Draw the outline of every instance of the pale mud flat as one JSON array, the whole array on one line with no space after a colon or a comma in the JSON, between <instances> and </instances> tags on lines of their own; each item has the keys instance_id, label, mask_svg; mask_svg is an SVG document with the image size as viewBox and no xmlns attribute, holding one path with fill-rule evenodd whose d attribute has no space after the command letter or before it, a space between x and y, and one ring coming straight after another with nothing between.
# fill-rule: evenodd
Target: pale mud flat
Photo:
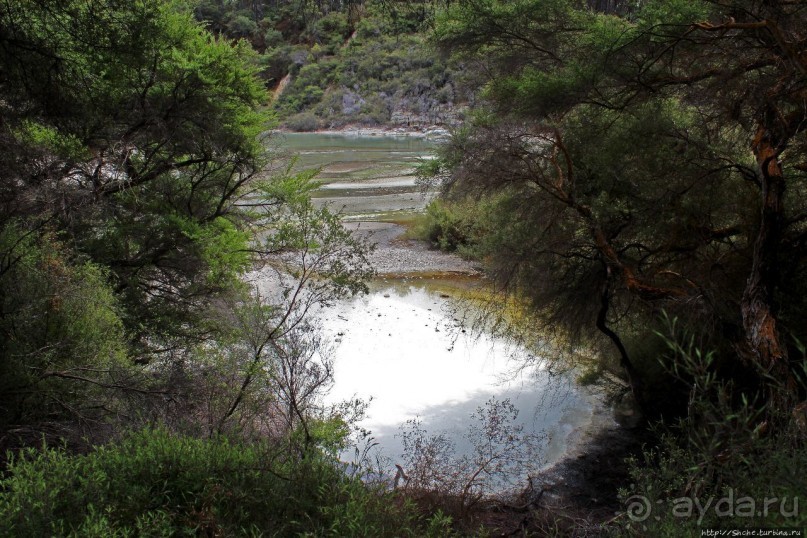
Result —
<instances>
[{"instance_id":1,"label":"pale mud flat","mask_svg":"<svg viewBox=\"0 0 807 538\"><path fill-rule=\"evenodd\" d=\"M418 187L415 176L410 175L398 177L370 179L359 182L343 181L334 181L326 184L319 188L319 192L325 194L332 190L353 191L364 194L371 193L376 190L383 189L406 189L410 192L415 192Z\"/></svg>"},{"instance_id":2,"label":"pale mud flat","mask_svg":"<svg viewBox=\"0 0 807 538\"><path fill-rule=\"evenodd\" d=\"M417 184L414 175L405 175L386 178L372 178L361 181L339 180L332 180L320 187L313 195L313 203L319 207L326 206L332 211L352 220L364 220L377 223L376 215L383 214L388 217L396 215L407 216L424 211L427 204L436 196L433 192L423 192Z\"/></svg>"},{"instance_id":3,"label":"pale mud flat","mask_svg":"<svg viewBox=\"0 0 807 538\"><path fill-rule=\"evenodd\" d=\"M388 215L392 213L397 213L403 216L422 210L427 202L427 198L418 193L406 192L392 193L378 194L370 196L364 195L360 196L354 195L326 197L315 196L313 202L318 206L327 206L330 210L343 216L357 220L361 215L366 219L382 213Z\"/></svg>"}]
</instances>

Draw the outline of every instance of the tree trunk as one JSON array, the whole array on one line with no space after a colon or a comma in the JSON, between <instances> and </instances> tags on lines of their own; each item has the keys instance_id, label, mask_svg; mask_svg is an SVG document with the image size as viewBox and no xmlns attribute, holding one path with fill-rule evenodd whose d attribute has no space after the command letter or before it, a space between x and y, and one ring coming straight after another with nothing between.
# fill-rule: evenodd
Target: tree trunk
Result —
<instances>
[{"instance_id":1,"label":"tree trunk","mask_svg":"<svg viewBox=\"0 0 807 538\"><path fill-rule=\"evenodd\" d=\"M607 275L602 289L600 308L597 315L596 321L596 325L599 331L609 338L616 347L620 357L620 364L625 371L630 388L636 402L643 411L647 409L642 388L641 377L635 368L620 337L607 325L607 315L610 308L610 290L611 268L606 265L606 271Z\"/></svg>"},{"instance_id":2,"label":"tree trunk","mask_svg":"<svg viewBox=\"0 0 807 538\"><path fill-rule=\"evenodd\" d=\"M787 349L778 330L776 314L773 302L773 293L777 278L777 259L783 220L783 199L785 184L782 167L778 158L779 152L774 136L766 126L760 125L755 138L753 148L760 168L761 194L761 212L759 226L754 244L751 269L742 298L741 309L746 341L756 359L762 377L771 377L762 381L774 384L770 390L771 403L785 410L795 395L795 382L789 367Z\"/></svg>"}]
</instances>

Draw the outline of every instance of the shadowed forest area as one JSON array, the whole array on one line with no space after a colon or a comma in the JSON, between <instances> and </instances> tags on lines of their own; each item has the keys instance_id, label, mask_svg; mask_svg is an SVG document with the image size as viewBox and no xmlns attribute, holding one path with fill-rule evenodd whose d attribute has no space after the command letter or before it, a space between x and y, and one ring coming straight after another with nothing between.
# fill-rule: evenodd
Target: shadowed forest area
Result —
<instances>
[{"instance_id":1,"label":"shadowed forest area","mask_svg":"<svg viewBox=\"0 0 807 538\"><path fill-rule=\"evenodd\" d=\"M0 5L0 447L0 536L701 536L701 529L805 528L807 448L807 4L797 0L605 0L177 0L11 0ZM369 403L358 399L325 405L335 369L312 312L367 291L374 274L369 240L346 229L339 214L312 201L317 171L299 171L276 130L311 131L348 126L449 131L434 159L422 160L417 172L422 187L440 191L408 231L436 249L458 253L483 269L497 295L488 311L495 324L516 304L520 329L623 414L632 417L631 426L598 437L547 475L531 475L522 492L503 497L483 493L486 480L533 461L510 401L491 401L473 415L473 453L456 461L444 440L407 423L405 466L393 480L372 480L378 470L356 442L369 436L357 426ZM339 455L356 446L356 462L347 465Z\"/></svg>"}]
</instances>

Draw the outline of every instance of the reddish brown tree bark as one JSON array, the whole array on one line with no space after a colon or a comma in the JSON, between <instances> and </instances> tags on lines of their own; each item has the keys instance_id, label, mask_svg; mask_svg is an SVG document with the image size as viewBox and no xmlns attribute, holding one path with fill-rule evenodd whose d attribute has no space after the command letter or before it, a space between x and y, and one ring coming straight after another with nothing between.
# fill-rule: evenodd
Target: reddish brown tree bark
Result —
<instances>
[{"instance_id":1,"label":"reddish brown tree bark","mask_svg":"<svg viewBox=\"0 0 807 538\"><path fill-rule=\"evenodd\" d=\"M741 302L741 310L746 339L762 374L770 376L774 386L770 394L774 405L784 407L791 403L795 393L795 381L788 365L788 353L777 326L777 319L773 301L773 293L776 282L777 258L783 220L783 198L785 190L785 180L779 154L778 144L772 131L761 124L754 139L753 148L760 170L761 196L761 207L760 220L754 244L752 265Z\"/></svg>"}]
</instances>

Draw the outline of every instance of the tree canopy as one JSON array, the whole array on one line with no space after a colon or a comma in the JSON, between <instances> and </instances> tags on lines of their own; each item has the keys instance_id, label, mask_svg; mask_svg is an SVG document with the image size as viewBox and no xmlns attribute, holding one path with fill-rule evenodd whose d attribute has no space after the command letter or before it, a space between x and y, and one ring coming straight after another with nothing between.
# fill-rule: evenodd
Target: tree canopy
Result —
<instances>
[{"instance_id":1,"label":"tree canopy","mask_svg":"<svg viewBox=\"0 0 807 538\"><path fill-rule=\"evenodd\" d=\"M111 2L14 2L3 7L2 77L4 162L2 223L23 222L29 228L48 226L59 230L74 249L113 270L116 290L146 330L177 328L208 291L222 286L226 272L218 270L225 245L232 251L245 242L234 206L240 188L265 164L259 134L268 127L268 118L255 110L266 97L249 61L252 52L247 47L213 39L174 4L147 0L130 5Z\"/></svg>"},{"instance_id":2,"label":"tree canopy","mask_svg":"<svg viewBox=\"0 0 807 538\"><path fill-rule=\"evenodd\" d=\"M215 37L199 24L184 2L95 0L66 2L21 0L0 5L0 298L0 352L4 377L0 406L3 428L32 427L110 415L143 421L153 407L139 402L141 418L132 416L120 394L189 403L194 378L203 371L227 370L234 377L219 415L208 419L220 432L253 388L253 372L278 358L285 338L303 318L311 304L360 291L369 271L363 245L342 229L339 219L324 210L315 210L308 197L311 175L294 175L272 152L265 133L274 125L254 52L248 44ZM272 300L262 299L262 308L269 312L258 327L240 327L236 312L251 302L243 274L271 260L284 272L295 276ZM249 330L262 332L261 352L245 355L243 339L250 340ZM75 387L92 387L95 393L82 395ZM229 356L232 360L210 361L208 357ZM302 266L293 260L301 252Z\"/></svg>"},{"instance_id":3,"label":"tree canopy","mask_svg":"<svg viewBox=\"0 0 807 538\"><path fill-rule=\"evenodd\" d=\"M777 385L768 395L793 402L802 397L794 377L803 374L797 343L805 338L803 319L805 176L807 159L806 118L805 8L801 3L686 0L647 0L634 5L612 5L620 15L593 10L586 3L567 0L474 0L451 5L439 18L435 38L439 45L478 64L489 76L485 91L487 111L478 113L474 126L456 133L444 159L450 170L444 186L455 194L506 193L486 243L500 274L548 313L549 319L577 332L596 327L612 341L636 389L642 374L619 334L651 339L654 320L663 308L715 345L742 357L723 366L733 376Z\"/></svg>"}]
</instances>

